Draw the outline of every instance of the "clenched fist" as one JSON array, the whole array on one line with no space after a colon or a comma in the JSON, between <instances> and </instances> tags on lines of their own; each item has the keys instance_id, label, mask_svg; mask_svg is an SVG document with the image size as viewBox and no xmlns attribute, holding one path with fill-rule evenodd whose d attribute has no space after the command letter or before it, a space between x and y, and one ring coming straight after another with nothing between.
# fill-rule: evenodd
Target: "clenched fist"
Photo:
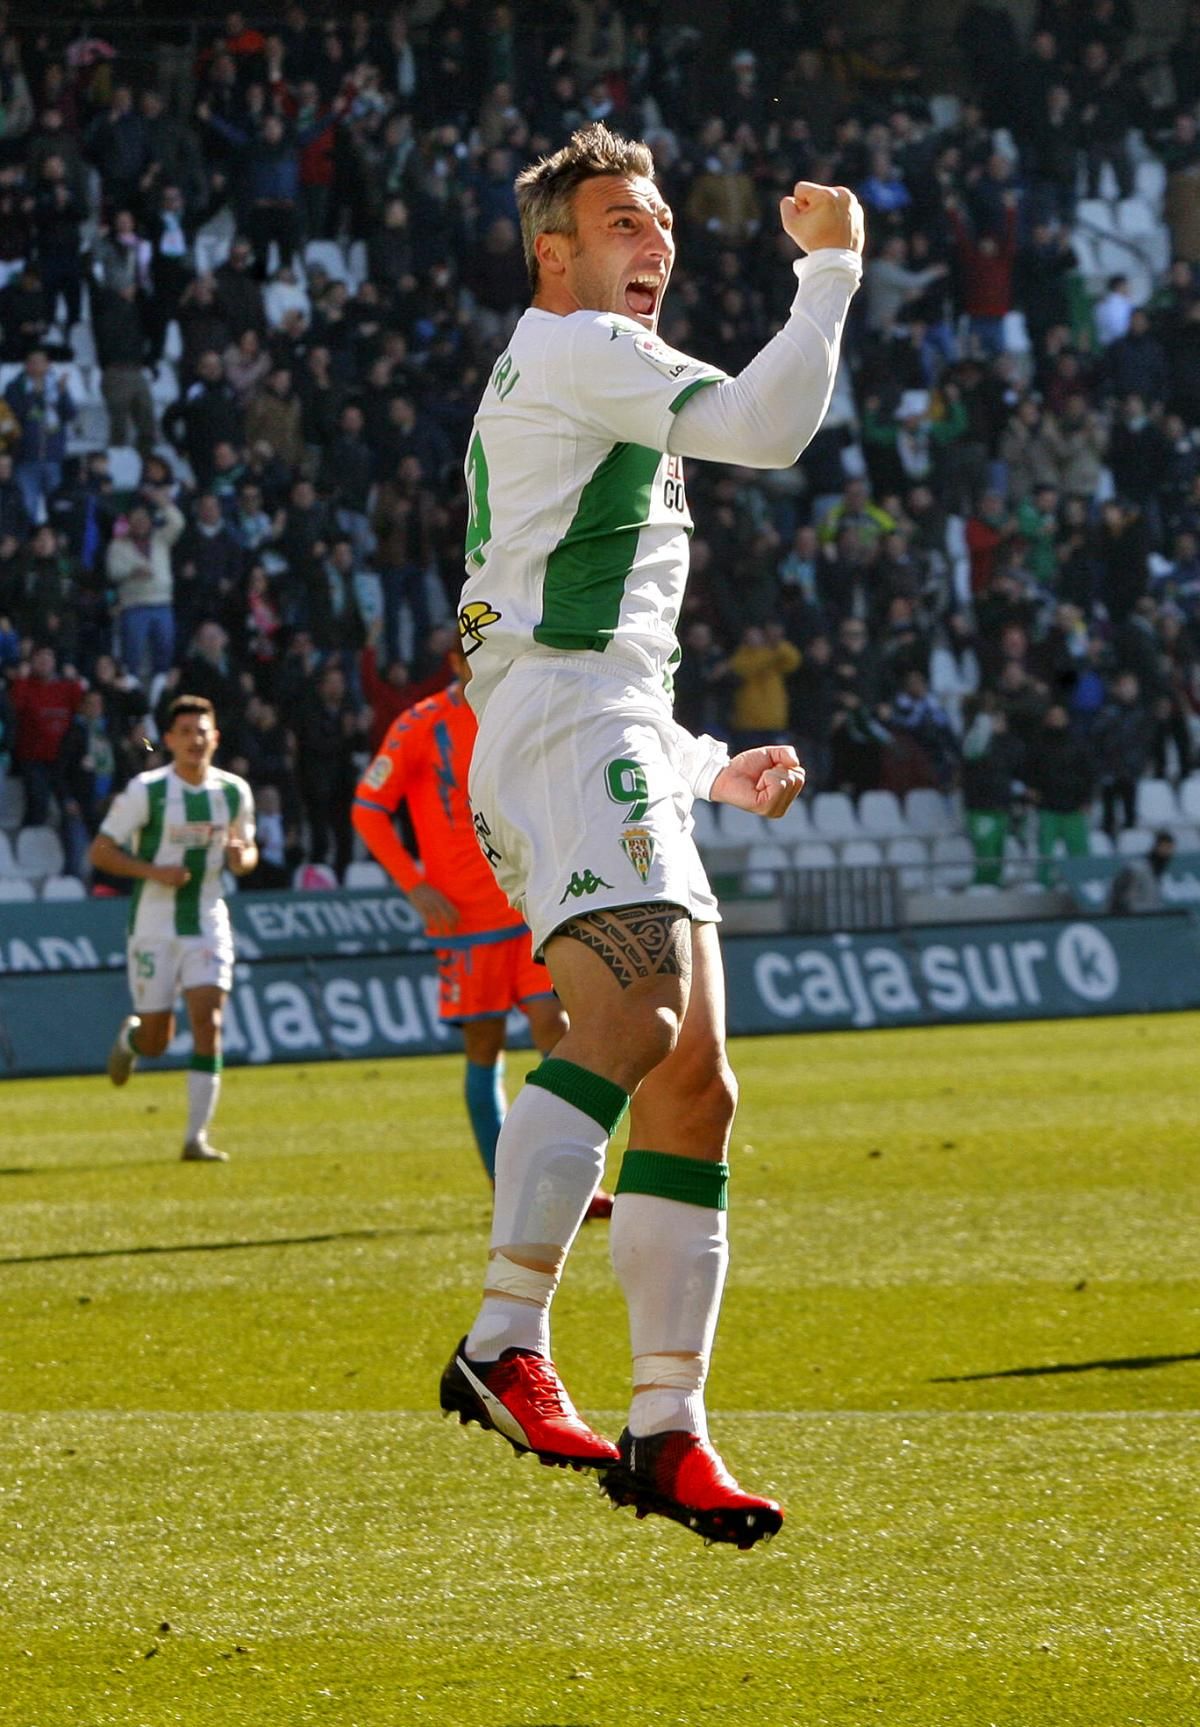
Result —
<instances>
[{"instance_id":1,"label":"clenched fist","mask_svg":"<svg viewBox=\"0 0 1200 1727\"><path fill-rule=\"evenodd\" d=\"M782 225L791 238L806 252L830 248L849 249L862 254L865 238L865 224L862 208L856 196L846 187L829 187L807 182L797 182L792 193L781 200L780 207Z\"/></svg>"}]
</instances>

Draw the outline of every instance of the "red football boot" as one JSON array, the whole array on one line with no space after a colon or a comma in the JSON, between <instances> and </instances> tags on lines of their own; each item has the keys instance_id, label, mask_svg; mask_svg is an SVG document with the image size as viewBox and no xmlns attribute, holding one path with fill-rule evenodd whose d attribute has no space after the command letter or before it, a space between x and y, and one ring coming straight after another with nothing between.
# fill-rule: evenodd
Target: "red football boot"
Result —
<instances>
[{"instance_id":1,"label":"red football boot","mask_svg":"<svg viewBox=\"0 0 1200 1727\"><path fill-rule=\"evenodd\" d=\"M729 1542L744 1551L776 1534L783 1524L784 1510L776 1501L743 1492L711 1445L686 1431L672 1431L635 1439L626 1428L619 1440L620 1462L600 1474L601 1488L617 1506L635 1506L639 1519L651 1513L674 1519L709 1542Z\"/></svg>"},{"instance_id":2,"label":"red football boot","mask_svg":"<svg viewBox=\"0 0 1200 1727\"><path fill-rule=\"evenodd\" d=\"M443 1373L440 1388L440 1405L445 1414L457 1413L462 1426L474 1421L506 1438L518 1453L533 1452L543 1464L583 1470L605 1468L619 1461L620 1453L612 1442L595 1433L578 1415L552 1362L528 1350L508 1348L496 1362L481 1363L468 1360L463 1339Z\"/></svg>"}]
</instances>

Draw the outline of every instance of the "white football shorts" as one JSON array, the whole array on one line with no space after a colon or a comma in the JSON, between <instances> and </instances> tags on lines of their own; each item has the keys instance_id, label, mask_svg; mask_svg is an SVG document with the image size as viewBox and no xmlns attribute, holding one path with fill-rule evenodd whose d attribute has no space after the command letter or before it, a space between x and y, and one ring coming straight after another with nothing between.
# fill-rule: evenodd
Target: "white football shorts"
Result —
<instances>
[{"instance_id":1,"label":"white football shorts","mask_svg":"<svg viewBox=\"0 0 1200 1727\"><path fill-rule=\"evenodd\" d=\"M721 916L692 835L692 789L681 773L676 729L664 700L649 690L625 667L595 655L530 654L519 659L489 698L473 753L469 786L477 836L503 892L525 918L538 956L555 929L575 915L598 909L650 903L679 904L696 922L718 922Z\"/></svg>"},{"instance_id":2,"label":"white football shorts","mask_svg":"<svg viewBox=\"0 0 1200 1727\"><path fill-rule=\"evenodd\" d=\"M233 982L234 946L231 931L215 930L206 934L155 940L134 937L129 941L127 959L130 990L135 1011L140 1014L173 1011L181 994L198 987L215 986L228 994Z\"/></svg>"}]
</instances>

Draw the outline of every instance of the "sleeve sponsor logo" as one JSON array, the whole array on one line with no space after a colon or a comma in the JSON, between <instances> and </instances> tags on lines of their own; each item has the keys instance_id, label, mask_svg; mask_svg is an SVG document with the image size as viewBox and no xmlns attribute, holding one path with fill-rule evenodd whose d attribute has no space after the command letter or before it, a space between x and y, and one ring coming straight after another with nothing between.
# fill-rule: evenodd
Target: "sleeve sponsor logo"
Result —
<instances>
[{"instance_id":1,"label":"sleeve sponsor logo","mask_svg":"<svg viewBox=\"0 0 1200 1727\"><path fill-rule=\"evenodd\" d=\"M383 786L391 775L393 764L387 755L380 755L372 762L364 778L364 783L373 790L378 790Z\"/></svg>"},{"instance_id":2,"label":"sleeve sponsor logo","mask_svg":"<svg viewBox=\"0 0 1200 1727\"><path fill-rule=\"evenodd\" d=\"M656 337L642 334L634 339L634 349L642 359L668 379L674 381L688 373L699 370L695 363L675 350L670 349Z\"/></svg>"}]
</instances>

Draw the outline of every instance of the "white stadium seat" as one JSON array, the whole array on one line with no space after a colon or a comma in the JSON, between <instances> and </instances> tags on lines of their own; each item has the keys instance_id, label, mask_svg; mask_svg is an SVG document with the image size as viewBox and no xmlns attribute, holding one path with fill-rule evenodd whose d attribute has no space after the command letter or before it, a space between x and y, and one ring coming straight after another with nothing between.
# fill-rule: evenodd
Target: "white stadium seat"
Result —
<instances>
[{"instance_id":1,"label":"white stadium seat","mask_svg":"<svg viewBox=\"0 0 1200 1727\"><path fill-rule=\"evenodd\" d=\"M344 878L344 886L349 889L360 888L380 888L388 886L389 878L383 867L376 861L368 859L349 863Z\"/></svg>"},{"instance_id":2,"label":"white stadium seat","mask_svg":"<svg viewBox=\"0 0 1200 1727\"><path fill-rule=\"evenodd\" d=\"M940 888L959 888L967 886L971 882L975 867L974 851L968 839L961 835L938 835L932 842L932 873L934 885Z\"/></svg>"},{"instance_id":3,"label":"white stadium seat","mask_svg":"<svg viewBox=\"0 0 1200 1727\"><path fill-rule=\"evenodd\" d=\"M1200 772L1194 772L1181 783L1179 790L1179 800L1181 812L1184 818L1191 822L1200 823Z\"/></svg>"},{"instance_id":4,"label":"white stadium seat","mask_svg":"<svg viewBox=\"0 0 1200 1727\"><path fill-rule=\"evenodd\" d=\"M781 873L792 869L792 858L787 846L768 842L749 846L745 860L742 879L743 892L767 894L778 892L781 886Z\"/></svg>"},{"instance_id":5,"label":"white stadium seat","mask_svg":"<svg viewBox=\"0 0 1200 1727\"><path fill-rule=\"evenodd\" d=\"M823 792L816 795L812 801L810 812L814 833L827 840L838 840L859 837L861 831L852 800L847 794L836 792Z\"/></svg>"},{"instance_id":6,"label":"white stadium seat","mask_svg":"<svg viewBox=\"0 0 1200 1727\"><path fill-rule=\"evenodd\" d=\"M887 838L905 836L909 831L898 798L889 790L869 790L861 795L858 805L858 819L863 833L871 836Z\"/></svg>"},{"instance_id":7,"label":"white stadium seat","mask_svg":"<svg viewBox=\"0 0 1200 1727\"><path fill-rule=\"evenodd\" d=\"M110 446L108 453L114 491L135 490L140 483L142 468L141 456L136 449L130 446Z\"/></svg>"},{"instance_id":8,"label":"white stadium seat","mask_svg":"<svg viewBox=\"0 0 1200 1727\"><path fill-rule=\"evenodd\" d=\"M905 813L908 829L915 833L929 835L958 833L961 829L961 820L951 799L931 788L918 788L908 792L905 799Z\"/></svg>"},{"instance_id":9,"label":"white stadium seat","mask_svg":"<svg viewBox=\"0 0 1200 1727\"><path fill-rule=\"evenodd\" d=\"M901 887L910 892L921 891L929 886L929 855L925 842L919 837L910 835L891 839L886 842L884 853L886 863L897 869Z\"/></svg>"},{"instance_id":10,"label":"white stadium seat","mask_svg":"<svg viewBox=\"0 0 1200 1727\"><path fill-rule=\"evenodd\" d=\"M697 845L703 849L718 846L722 843L723 835L718 812L718 806L705 799L696 799L692 806L692 816L694 827L693 837Z\"/></svg>"},{"instance_id":11,"label":"white stadium seat","mask_svg":"<svg viewBox=\"0 0 1200 1727\"><path fill-rule=\"evenodd\" d=\"M1150 830L1140 827L1132 827L1121 832L1116 839L1116 854L1123 857L1142 856L1149 852L1153 843L1153 835Z\"/></svg>"},{"instance_id":12,"label":"white stadium seat","mask_svg":"<svg viewBox=\"0 0 1200 1727\"><path fill-rule=\"evenodd\" d=\"M32 826L21 829L17 836L15 851L16 873L28 877L46 877L63 873L65 859L61 841L56 831L48 826Z\"/></svg>"},{"instance_id":13,"label":"white stadium seat","mask_svg":"<svg viewBox=\"0 0 1200 1727\"><path fill-rule=\"evenodd\" d=\"M885 859L881 843L873 839L853 839L843 843L840 849L840 861L843 867L872 867L881 865Z\"/></svg>"},{"instance_id":14,"label":"white stadium seat","mask_svg":"<svg viewBox=\"0 0 1200 1727\"><path fill-rule=\"evenodd\" d=\"M304 261L306 268L314 265L323 269L331 279L349 284L351 280L351 274L341 250L336 242L328 240L311 240L304 248Z\"/></svg>"},{"instance_id":15,"label":"white stadium seat","mask_svg":"<svg viewBox=\"0 0 1200 1727\"><path fill-rule=\"evenodd\" d=\"M0 829L17 829L24 819L25 801L25 790L23 782L18 778L8 777L0 781Z\"/></svg>"},{"instance_id":16,"label":"white stadium seat","mask_svg":"<svg viewBox=\"0 0 1200 1727\"><path fill-rule=\"evenodd\" d=\"M1156 158L1139 162L1135 169L1135 187L1138 197L1144 200L1156 214L1161 213L1163 207L1167 178L1166 170L1164 164Z\"/></svg>"},{"instance_id":17,"label":"white stadium seat","mask_svg":"<svg viewBox=\"0 0 1200 1727\"><path fill-rule=\"evenodd\" d=\"M961 98L955 94L945 92L932 95L928 103L931 122L935 131L944 131L956 125L961 113Z\"/></svg>"},{"instance_id":18,"label":"white stadium seat","mask_svg":"<svg viewBox=\"0 0 1200 1727\"><path fill-rule=\"evenodd\" d=\"M86 899L86 890L84 884L78 877L67 875L54 875L48 877L42 885L41 898L45 901L74 901Z\"/></svg>"},{"instance_id":19,"label":"white stadium seat","mask_svg":"<svg viewBox=\"0 0 1200 1727\"><path fill-rule=\"evenodd\" d=\"M724 805L719 806L720 840L722 844L754 844L786 843L802 837L808 831L801 816L793 823L798 807L795 803L782 818L771 820L755 813Z\"/></svg>"},{"instance_id":20,"label":"white stadium seat","mask_svg":"<svg viewBox=\"0 0 1200 1727\"><path fill-rule=\"evenodd\" d=\"M1181 819L1175 792L1169 781L1157 778L1146 778L1139 781L1136 788L1136 809L1138 825L1142 827L1172 826Z\"/></svg>"},{"instance_id":21,"label":"white stadium seat","mask_svg":"<svg viewBox=\"0 0 1200 1727\"><path fill-rule=\"evenodd\" d=\"M797 868L801 870L827 869L837 867L837 854L830 844L818 840L799 844L793 850L793 859Z\"/></svg>"},{"instance_id":22,"label":"white stadium seat","mask_svg":"<svg viewBox=\"0 0 1200 1727\"><path fill-rule=\"evenodd\" d=\"M8 835L0 829L0 879L14 877L19 874Z\"/></svg>"},{"instance_id":23,"label":"white stadium seat","mask_svg":"<svg viewBox=\"0 0 1200 1727\"><path fill-rule=\"evenodd\" d=\"M0 902L27 902L36 900L36 895L32 882L18 877L0 875Z\"/></svg>"},{"instance_id":24,"label":"white stadium seat","mask_svg":"<svg viewBox=\"0 0 1200 1727\"><path fill-rule=\"evenodd\" d=\"M1088 840L1089 855L1095 857L1111 857L1114 853L1114 846L1111 838L1103 829L1094 828L1089 831Z\"/></svg>"}]
</instances>

